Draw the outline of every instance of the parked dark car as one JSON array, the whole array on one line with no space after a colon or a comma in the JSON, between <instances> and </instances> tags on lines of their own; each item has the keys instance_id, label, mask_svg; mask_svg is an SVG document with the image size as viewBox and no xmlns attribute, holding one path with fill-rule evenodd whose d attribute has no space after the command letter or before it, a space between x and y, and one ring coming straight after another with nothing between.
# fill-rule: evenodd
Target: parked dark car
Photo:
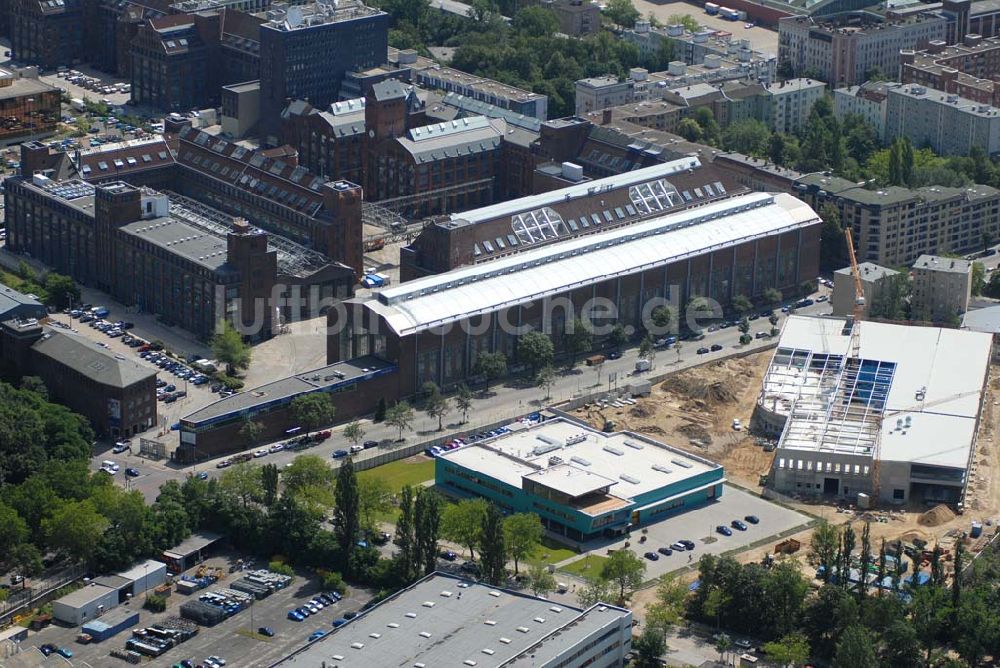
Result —
<instances>
[{"instance_id":1,"label":"parked dark car","mask_svg":"<svg viewBox=\"0 0 1000 668\"><path fill-rule=\"evenodd\" d=\"M275 633L271 627L264 626L258 629L258 634L268 637L274 637Z\"/></svg>"},{"instance_id":2,"label":"parked dark car","mask_svg":"<svg viewBox=\"0 0 1000 668\"><path fill-rule=\"evenodd\" d=\"M673 554L673 550L671 548L667 547L660 547L657 551L661 554L665 556L670 556Z\"/></svg>"},{"instance_id":3,"label":"parked dark car","mask_svg":"<svg viewBox=\"0 0 1000 668\"><path fill-rule=\"evenodd\" d=\"M717 352L722 350L723 346L719 344L714 344L710 347L712 352Z\"/></svg>"},{"instance_id":4,"label":"parked dark car","mask_svg":"<svg viewBox=\"0 0 1000 668\"><path fill-rule=\"evenodd\" d=\"M732 536L732 530L728 527L724 525L719 525L715 528L717 532L725 536Z\"/></svg>"},{"instance_id":5,"label":"parked dark car","mask_svg":"<svg viewBox=\"0 0 1000 668\"><path fill-rule=\"evenodd\" d=\"M736 529L742 531L746 531L748 527L745 523L737 519L731 522L731 526Z\"/></svg>"},{"instance_id":6,"label":"parked dark car","mask_svg":"<svg viewBox=\"0 0 1000 668\"><path fill-rule=\"evenodd\" d=\"M694 542L687 539L683 539L678 542L684 545L687 550L694 550L696 546Z\"/></svg>"},{"instance_id":7,"label":"parked dark car","mask_svg":"<svg viewBox=\"0 0 1000 668\"><path fill-rule=\"evenodd\" d=\"M696 351L698 355L708 354L710 351L710 349L706 347L702 347L697 349L697 351Z\"/></svg>"},{"instance_id":8,"label":"parked dark car","mask_svg":"<svg viewBox=\"0 0 1000 668\"><path fill-rule=\"evenodd\" d=\"M368 449L377 447L378 446L378 442L373 440L368 440L363 443L363 445L364 449Z\"/></svg>"},{"instance_id":9,"label":"parked dark car","mask_svg":"<svg viewBox=\"0 0 1000 668\"><path fill-rule=\"evenodd\" d=\"M745 521L750 523L751 524L757 524L760 522L759 518L755 515L748 515L744 517Z\"/></svg>"},{"instance_id":10,"label":"parked dark car","mask_svg":"<svg viewBox=\"0 0 1000 668\"><path fill-rule=\"evenodd\" d=\"M659 560L659 556L656 552L650 551L649 551L644 554L645 558L651 561L657 561Z\"/></svg>"}]
</instances>

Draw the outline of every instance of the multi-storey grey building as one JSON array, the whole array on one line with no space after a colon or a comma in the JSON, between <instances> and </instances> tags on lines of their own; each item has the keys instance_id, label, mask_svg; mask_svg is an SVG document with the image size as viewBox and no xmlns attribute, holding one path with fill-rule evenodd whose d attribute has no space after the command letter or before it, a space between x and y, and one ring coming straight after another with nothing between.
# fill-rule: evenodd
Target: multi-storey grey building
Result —
<instances>
[{"instance_id":1,"label":"multi-storey grey building","mask_svg":"<svg viewBox=\"0 0 1000 668\"><path fill-rule=\"evenodd\" d=\"M967 155L974 146L991 155L1000 151L1000 110L990 105L962 98L955 94L929 89L921 85L912 84L888 89L886 114L885 141L891 141L900 137L907 137L916 146L931 146L938 154L951 155Z\"/></svg>"},{"instance_id":2,"label":"multi-storey grey building","mask_svg":"<svg viewBox=\"0 0 1000 668\"><path fill-rule=\"evenodd\" d=\"M942 322L956 320L967 311L971 297L972 277L972 262L959 258L942 257L931 255L921 255L912 266L913 281L911 299L911 307L914 318Z\"/></svg>"},{"instance_id":3,"label":"multi-storey grey building","mask_svg":"<svg viewBox=\"0 0 1000 668\"><path fill-rule=\"evenodd\" d=\"M1000 238L1000 191L990 186L978 185L962 188L935 186L912 189L893 186L870 190L848 180L818 173L801 176L795 183L796 194L818 210L828 202L838 210L843 226L852 226L859 259L887 266L908 265L923 254L962 253L981 248L983 233Z\"/></svg>"},{"instance_id":4,"label":"multi-storey grey building","mask_svg":"<svg viewBox=\"0 0 1000 668\"><path fill-rule=\"evenodd\" d=\"M886 139L886 116L888 104L888 90L902 86L896 82L872 82L837 89L833 91L834 113L842 122L847 115L857 115L862 117L868 125L872 127L881 142Z\"/></svg>"},{"instance_id":5,"label":"multi-storey grey building","mask_svg":"<svg viewBox=\"0 0 1000 668\"><path fill-rule=\"evenodd\" d=\"M386 59L389 16L380 10L368 7L360 0L343 0L339 2L323 0L304 5L274 5L267 13L268 21L261 26L260 51L261 55L260 120L264 137L276 139L279 132L281 113L290 99L306 100L315 107L322 108L338 100L341 84L346 72L372 67L382 63Z\"/></svg>"}]
</instances>

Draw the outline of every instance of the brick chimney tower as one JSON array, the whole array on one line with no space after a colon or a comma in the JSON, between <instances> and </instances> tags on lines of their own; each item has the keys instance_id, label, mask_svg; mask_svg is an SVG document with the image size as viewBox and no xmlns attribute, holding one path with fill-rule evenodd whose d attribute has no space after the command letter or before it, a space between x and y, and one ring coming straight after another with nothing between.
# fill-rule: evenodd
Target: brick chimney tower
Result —
<instances>
[{"instance_id":1,"label":"brick chimney tower","mask_svg":"<svg viewBox=\"0 0 1000 668\"><path fill-rule=\"evenodd\" d=\"M324 184L322 190L324 205L328 219L326 224L317 229L316 234L324 235L322 239L314 239L314 245L335 260L352 268L355 273L355 280L359 280L363 274L363 234L362 211L363 192L361 186L342 180Z\"/></svg>"}]
</instances>

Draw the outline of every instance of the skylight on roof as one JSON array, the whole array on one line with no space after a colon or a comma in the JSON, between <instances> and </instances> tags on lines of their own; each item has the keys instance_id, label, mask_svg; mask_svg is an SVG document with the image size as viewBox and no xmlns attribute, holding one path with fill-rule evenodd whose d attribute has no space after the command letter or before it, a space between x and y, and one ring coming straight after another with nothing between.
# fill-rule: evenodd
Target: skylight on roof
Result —
<instances>
[{"instance_id":1,"label":"skylight on roof","mask_svg":"<svg viewBox=\"0 0 1000 668\"><path fill-rule=\"evenodd\" d=\"M557 212L547 206L542 208L512 216L511 221L512 229L522 243L534 243L557 237L565 231L563 220Z\"/></svg>"},{"instance_id":2,"label":"skylight on roof","mask_svg":"<svg viewBox=\"0 0 1000 668\"><path fill-rule=\"evenodd\" d=\"M677 191L662 178L649 182L630 187L629 196L639 213L649 213L666 210L674 205L674 196Z\"/></svg>"}]
</instances>

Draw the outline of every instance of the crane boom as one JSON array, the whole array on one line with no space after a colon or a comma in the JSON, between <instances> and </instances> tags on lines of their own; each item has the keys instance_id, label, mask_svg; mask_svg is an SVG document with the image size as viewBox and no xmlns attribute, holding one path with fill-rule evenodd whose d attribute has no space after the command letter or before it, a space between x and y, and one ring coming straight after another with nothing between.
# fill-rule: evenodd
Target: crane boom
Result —
<instances>
[{"instance_id":1,"label":"crane boom","mask_svg":"<svg viewBox=\"0 0 1000 668\"><path fill-rule=\"evenodd\" d=\"M845 227L845 234L855 292L855 296L851 329L851 347L850 356L846 362L849 366L853 366L856 373L860 373L861 366L860 351L860 321L864 315L865 301L864 291L853 243L853 237L851 227ZM882 415L875 417L875 425L874 444L872 456L872 494L871 499L874 504L878 504L880 499L880 447L882 424Z\"/></svg>"},{"instance_id":2,"label":"crane boom","mask_svg":"<svg viewBox=\"0 0 1000 668\"><path fill-rule=\"evenodd\" d=\"M854 282L855 296L853 312L853 316L851 349L852 357L858 359L860 350L860 334L858 324L864 314L865 298L861 278L853 243L853 235L850 227L846 227L845 232L846 242L849 255L852 276Z\"/></svg>"}]
</instances>

